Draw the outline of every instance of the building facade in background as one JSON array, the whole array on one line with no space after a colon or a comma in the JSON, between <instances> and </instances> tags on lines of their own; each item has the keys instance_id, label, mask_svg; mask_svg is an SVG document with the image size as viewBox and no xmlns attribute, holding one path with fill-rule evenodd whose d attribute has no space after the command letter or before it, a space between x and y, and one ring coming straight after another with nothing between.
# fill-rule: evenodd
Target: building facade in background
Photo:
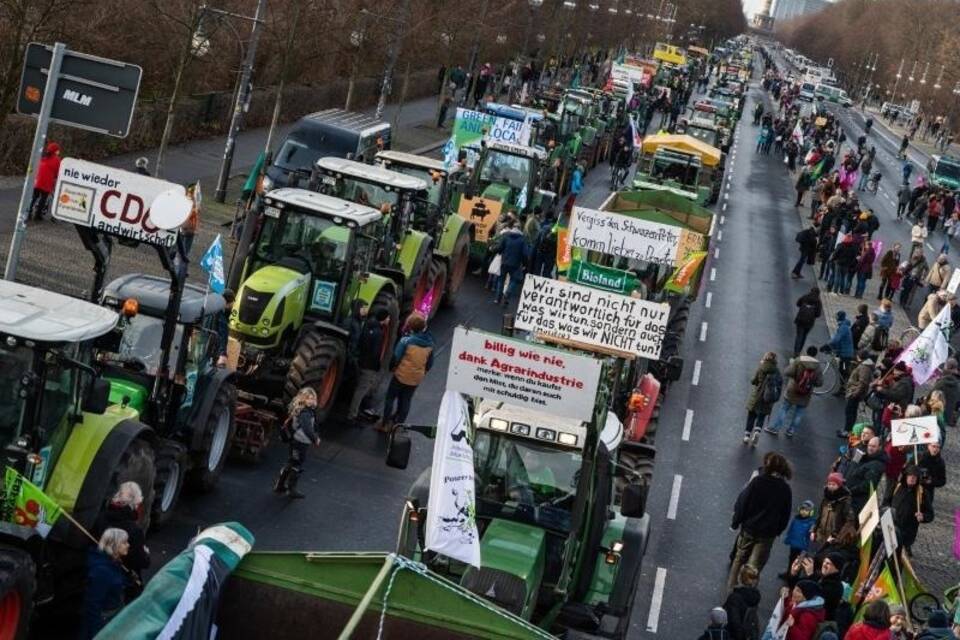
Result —
<instances>
[{"instance_id":1,"label":"building facade in background","mask_svg":"<svg viewBox=\"0 0 960 640\"><path fill-rule=\"evenodd\" d=\"M773 10L772 16L776 22L780 22L804 15L816 12L821 10L829 4L828 0L776 0Z\"/></svg>"}]
</instances>

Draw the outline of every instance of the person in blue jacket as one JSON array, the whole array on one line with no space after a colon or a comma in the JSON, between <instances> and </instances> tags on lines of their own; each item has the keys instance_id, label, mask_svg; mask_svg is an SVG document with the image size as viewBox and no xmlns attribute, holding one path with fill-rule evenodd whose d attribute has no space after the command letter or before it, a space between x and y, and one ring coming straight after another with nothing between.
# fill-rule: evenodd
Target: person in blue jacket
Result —
<instances>
[{"instance_id":1,"label":"person in blue jacket","mask_svg":"<svg viewBox=\"0 0 960 640\"><path fill-rule=\"evenodd\" d=\"M840 362L840 370L841 380L846 381L854 355L854 347L852 335L851 324L847 318L845 311L841 310L836 312L837 328L833 337L824 350L831 351L836 355ZM840 385L838 393L844 393L843 385Z\"/></svg>"},{"instance_id":2,"label":"person in blue jacket","mask_svg":"<svg viewBox=\"0 0 960 640\"><path fill-rule=\"evenodd\" d=\"M122 566L123 558L129 553L129 538L127 532L118 528L107 528L101 536L98 547L88 551L87 562L87 583L84 598L84 613L80 636L84 640L92 639L124 605L124 593L130 581Z\"/></svg>"},{"instance_id":3,"label":"person in blue jacket","mask_svg":"<svg viewBox=\"0 0 960 640\"><path fill-rule=\"evenodd\" d=\"M810 532L816 521L814 502L805 499L800 505L797 513L792 519L784 536L784 542L789 548L788 570L779 576L784 579L789 573L789 568L798 556L809 549L810 541Z\"/></svg>"}]
</instances>

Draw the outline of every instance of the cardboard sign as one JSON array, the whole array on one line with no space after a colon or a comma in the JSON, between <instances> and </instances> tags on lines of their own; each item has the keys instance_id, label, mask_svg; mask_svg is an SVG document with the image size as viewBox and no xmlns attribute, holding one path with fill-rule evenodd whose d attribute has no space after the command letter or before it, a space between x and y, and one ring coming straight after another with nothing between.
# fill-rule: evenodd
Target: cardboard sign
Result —
<instances>
[{"instance_id":1,"label":"cardboard sign","mask_svg":"<svg viewBox=\"0 0 960 640\"><path fill-rule=\"evenodd\" d=\"M573 248L600 252L646 262L650 262L670 267L677 266L689 251L703 248L703 235L679 227L635 218L620 214L589 209L581 207L574 207L570 225L570 243Z\"/></svg>"},{"instance_id":2,"label":"cardboard sign","mask_svg":"<svg viewBox=\"0 0 960 640\"><path fill-rule=\"evenodd\" d=\"M489 333L457 327L454 334L447 380L447 389L548 413L553 415L569 417L587 422L592 420L595 400L602 366L599 360Z\"/></svg>"},{"instance_id":3,"label":"cardboard sign","mask_svg":"<svg viewBox=\"0 0 960 640\"><path fill-rule=\"evenodd\" d=\"M166 192L173 192L186 197L184 186L131 172L72 158L62 160L54 197L52 214L55 219L87 227L116 236L156 245L173 246L176 240L176 231L160 230L150 222L150 207L156 198Z\"/></svg>"},{"instance_id":4,"label":"cardboard sign","mask_svg":"<svg viewBox=\"0 0 960 640\"><path fill-rule=\"evenodd\" d=\"M883 513L880 519L880 525L882 533L886 555L889 559L894 554L898 546L898 542L895 525L893 519L893 514L892 510L888 508Z\"/></svg>"},{"instance_id":5,"label":"cardboard sign","mask_svg":"<svg viewBox=\"0 0 960 640\"><path fill-rule=\"evenodd\" d=\"M458 213L461 217L472 224L474 228L474 240L478 242L487 242L492 236L497 222L501 214L503 203L499 201L480 197L470 198L463 196L460 201Z\"/></svg>"},{"instance_id":6,"label":"cardboard sign","mask_svg":"<svg viewBox=\"0 0 960 640\"><path fill-rule=\"evenodd\" d=\"M531 134L531 123L527 120L520 121L462 108L458 108L451 136L454 149L458 150L467 146L479 148L481 140L501 142L526 146L529 142Z\"/></svg>"},{"instance_id":7,"label":"cardboard sign","mask_svg":"<svg viewBox=\"0 0 960 640\"><path fill-rule=\"evenodd\" d=\"M875 490L870 496L867 502L858 515L861 546L869 540L880 521L879 504Z\"/></svg>"},{"instance_id":8,"label":"cardboard sign","mask_svg":"<svg viewBox=\"0 0 960 640\"><path fill-rule=\"evenodd\" d=\"M923 416L915 418L906 418L891 421L891 438L893 446L925 445L931 443L940 443L940 432L936 416Z\"/></svg>"},{"instance_id":9,"label":"cardboard sign","mask_svg":"<svg viewBox=\"0 0 960 640\"><path fill-rule=\"evenodd\" d=\"M960 268L955 268L947 285L946 290L951 294L956 295L957 291L960 286Z\"/></svg>"},{"instance_id":10,"label":"cardboard sign","mask_svg":"<svg viewBox=\"0 0 960 640\"><path fill-rule=\"evenodd\" d=\"M637 356L655 360L659 358L670 309L668 304L651 302L640 299L593 289L577 284L531 275L525 278L515 321L516 328L532 332L547 340L554 338L588 348L598 347L607 352L619 352L632 357Z\"/></svg>"}]
</instances>

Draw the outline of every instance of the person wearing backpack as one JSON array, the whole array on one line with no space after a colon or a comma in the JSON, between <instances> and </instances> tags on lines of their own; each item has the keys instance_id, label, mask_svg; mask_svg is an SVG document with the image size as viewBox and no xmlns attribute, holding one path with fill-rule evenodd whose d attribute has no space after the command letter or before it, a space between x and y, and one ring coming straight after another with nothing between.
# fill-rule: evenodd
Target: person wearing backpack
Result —
<instances>
[{"instance_id":1,"label":"person wearing backpack","mask_svg":"<svg viewBox=\"0 0 960 640\"><path fill-rule=\"evenodd\" d=\"M846 381L849 375L850 367L852 361L855 353L850 322L846 316L846 312L842 310L838 310L835 315L837 323L837 327L830 343L820 349L825 352L831 352L835 354L839 361L839 373L842 381ZM838 388L837 395L843 394Z\"/></svg>"},{"instance_id":2,"label":"person wearing backpack","mask_svg":"<svg viewBox=\"0 0 960 640\"><path fill-rule=\"evenodd\" d=\"M820 317L822 313L822 304L820 296L820 291L818 287L812 287L810 291L799 298L796 303L798 310L794 321L796 328L796 335L794 347L794 357L798 356L802 351L806 342L807 336L814 326L816 319Z\"/></svg>"},{"instance_id":3,"label":"person wearing backpack","mask_svg":"<svg viewBox=\"0 0 960 640\"><path fill-rule=\"evenodd\" d=\"M289 431L292 432L289 441L289 454L287 463L283 466L274 483L273 491L295 499L301 499L305 497L297 488L299 478L302 473L308 450L311 445L320 446L320 438L316 431L315 421L316 417L317 395L314 389L310 387L303 387L292 400L289 406Z\"/></svg>"},{"instance_id":4,"label":"person wearing backpack","mask_svg":"<svg viewBox=\"0 0 960 640\"><path fill-rule=\"evenodd\" d=\"M812 227L805 228L796 234L795 241L798 243L800 255L799 259L792 271L792 277L796 279L802 278L802 269L804 265L814 265L816 257L817 244L819 233L819 225L815 222Z\"/></svg>"},{"instance_id":5,"label":"person wearing backpack","mask_svg":"<svg viewBox=\"0 0 960 640\"><path fill-rule=\"evenodd\" d=\"M761 594L757 587L759 580L759 573L756 568L748 564L742 566L739 573L738 584L728 596L723 606L728 618L727 629L731 640L759 640L759 626L758 606L761 600Z\"/></svg>"},{"instance_id":6,"label":"person wearing backpack","mask_svg":"<svg viewBox=\"0 0 960 640\"><path fill-rule=\"evenodd\" d=\"M789 419L786 435L792 438L800 424L811 399L814 388L821 386L823 382L821 366L816 356L818 351L815 345L807 348L806 354L793 359L783 373L787 383L783 400L771 424L763 429L768 433L777 436L784 423Z\"/></svg>"},{"instance_id":7,"label":"person wearing backpack","mask_svg":"<svg viewBox=\"0 0 960 640\"><path fill-rule=\"evenodd\" d=\"M873 376L875 365L871 352L866 349L861 349L858 353L856 365L847 380L845 388L845 416L844 427L836 433L837 437L848 438L852 427L856 423L860 404L866 397L870 390L870 386L873 381Z\"/></svg>"},{"instance_id":8,"label":"person wearing backpack","mask_svg":"<svg viewBox=\"0 0 960 640\"><path fill-rule=\"evenodd\" d=\"M767 352L763 356L751 381L752 389L747 402L747 420L742 443L756 446L759 438L759 434L765 421L772 411L773 405L780 399L783 385L783 378L777 366L777 356L775 352Z\"/></svg>"},{"instance_id":9,"label":"person wearing backpack","mask_svg":"<svg viewBox=\"0 0 960 640\"><path fill-rule=\"evenodd\" d=\"M698 640L731 640L731 636L727 628L727 615L724 609L720 607L715 607L710 611L709 618L709 623L706 629Z\"/></svg>"}]
</instances>

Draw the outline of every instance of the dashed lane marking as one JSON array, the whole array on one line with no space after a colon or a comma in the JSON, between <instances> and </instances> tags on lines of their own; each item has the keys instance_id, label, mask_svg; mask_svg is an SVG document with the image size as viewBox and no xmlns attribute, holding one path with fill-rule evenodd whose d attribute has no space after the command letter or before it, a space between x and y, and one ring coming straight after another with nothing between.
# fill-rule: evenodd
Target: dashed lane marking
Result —
<instances>
[{"instance_id":1,"label":"dashed lane marking","mask_svg":"<svg viewBox=\"0 0 960 640\"><path fill-rule=\"evenodd\" d=\"M674 520L676 519L683 477L677 473L674 478L669 505L668 506L667 519Z\"/></svg>"},{"instance_id":2,"label":"dashed lane marking","mask_svg":"<svg viewBox=\"0 0 960 640\"><path fill-rule=\"evenodd\" d=\"M718 229L718 234L717 238L718 242L721 242L722 240L722 229L720 229L719 231Z\"/></svg>"},{"instance_id":3,"label":"dashed lane marking","mask_svg":"<svg viewBox=\"0 0 960 640\"><path fill-rule=\"evenodd\" d=\"M722 210L725 211L727 208L727 203L724 203L722 206Z\"/></svg>"},{"instance_id":4,"label":"dashed lane marking","mask_svg":"<svg viewBox=\"0 0 960 640\"><path fill-rule=\"evenodd\" d=\"M719 247L715 247L714 258L715 259L719 259Z\"/></svg>"},{"instance_id":5,"label":"dashed lane marking","mask_svg":"<svg viewBox=\"0 0 960 640\"><path fill-rule=\"evenodd\" d=\"M721 215L720 222L721 225L725 223L725 216ZM726 207L726 205L725 204L724 207L724 211Z\"/></svg>"},{"instance_id":6,"label":"dashed lane marking","mask_svg":"<svg viewBox=\"0 0 960 640\"><path fill-rule=\"evenodd\" d=\"M701 325L700 336L699 338L701 342L705 342L708 328L708 324L705 320Z\"/></svg>"},{"instance_id":7,"label":"dashed lane marking","mask_svg":"<svg viewBox=\"0 0 960 640\"><path fill-rule=\"evenodd\" d=\"M724 194L724 201L729 200L729 192L728 192Z\"/></svg>"},{"instance_id":8,"label":"dashed lane marking","mask_svg":"<svg viewBox=\"0 0 960 640\"><path fill-rule=\"evenodd\" d=\"M716 270L715 268L711 268L710 281L715 281L716 275Z\"/></svg>"},{"instance_id":9,"label":"dashed lane marking","mask_svg":"<svg viewBox=\"0 0 960 640\"><path fill-rule=\"evenodd\" d=\"M658 567L656 573L650 608L648 613L648 617L646 631L652 633L656 633L658 629L660 613L662 608L665 582L668 570L662 567Z\"/></svg>"},{"instance_id":10,"label":"dashed lane marking","mask_svg":"<svg viewBox=\"0 0 960 640\"><path fill-rule=\"evenodd\" d=\"M688 409L687 408L682 432L682 441L689 441L690 439L692 424L694 413L693 409Z\"/></svg>"},{"instance_id":11,"label":"dashed lane marking","mask_svg":"<svg viewBox=\"0 0 960 640\"><path fill-rule=\"evenodd\" d=\"M712 292L707 292L706 296L705 305L706 308L711 308L712 302Z\"/></svg>"},{"instance_id":12,"label":"dashed lane marking","mask_svg":"<svg viewBox=\"0 0 960 640\"><path fill-rule=\"evenodd\" d=\"M692 386L698 386L701 373L702 364L702 360L696 360L694 365L694 369L692 378L691 382Z\"/></svg>"}]
</instances>

